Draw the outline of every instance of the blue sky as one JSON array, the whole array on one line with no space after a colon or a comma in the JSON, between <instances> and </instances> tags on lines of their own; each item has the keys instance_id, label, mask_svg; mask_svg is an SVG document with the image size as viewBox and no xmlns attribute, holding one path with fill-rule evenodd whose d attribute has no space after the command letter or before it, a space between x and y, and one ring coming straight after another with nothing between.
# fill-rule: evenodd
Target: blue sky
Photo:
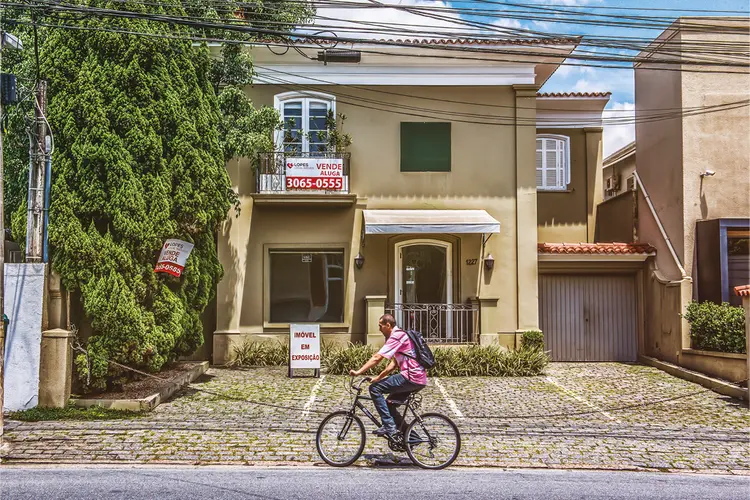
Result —
<instances>
[{"instance_id":1,"label":"blue sky","mask_svg":"<svg viewBox=\"0 0 750 500\"><path fill-rule=\"evenodd\" d=\"M638 16L660 16L670 18L689 16L729 15L718 11L738 11L750 14L750 2L746 0L649 0L505 0L483 1L409 0L358 0L365 4L378 3L400 7L465 8L496 10L500 13L508 11L509 7L501 4L530 4L538 7L555 8L570 8L581 7L580 12L590 12L600 14ZM622 69L617 69L571 66L561 66L541 90L550 92L581 91L609 91L613 93L604 116L628 116L634 113L634 88L632 67L626 63ZM545 22L482 16L468 16L461 14L460 19L491 24L499 30L505 28L531 30L564 35L623 37L636 37L650 40L658 36L663 29L639 29L618 27L565 24L553 21ZM409 23L414 29L421 28L425 33L437 31L434 26L442 26L447 31L469 30L466 26L457 27L446 21L435 20L393 9L321 9L318 14L329 18L350 20L350 27L357 26L357 21L392 23ZM608 155L634 139L634 125L605 126L604 141L604 155ZM714 13L690 11L712 9ZM450 17L450 11L442 11L441 15ZM335 24L330 21L318 21L322 24ZM665 11L648 9L681 9Z\"/></svg>"}]
</instances>

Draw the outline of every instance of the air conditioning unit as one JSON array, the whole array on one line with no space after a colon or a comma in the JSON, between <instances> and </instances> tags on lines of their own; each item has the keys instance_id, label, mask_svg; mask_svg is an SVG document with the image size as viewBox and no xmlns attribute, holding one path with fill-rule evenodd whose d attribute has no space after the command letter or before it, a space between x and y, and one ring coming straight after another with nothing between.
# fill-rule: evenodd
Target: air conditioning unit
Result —
<instances>
[{"instance_id":1,"label":"air conditioning unit","mask_svg":"<svg viewBox=\"0 0 750 500\"><path fill-rule=\"evenodd\" d=\"M610 177L605 180L605 190L610 191L617 191L619 188L619 183L620 177L619 175L615 175Z\"/></svg>"}]
</instances>

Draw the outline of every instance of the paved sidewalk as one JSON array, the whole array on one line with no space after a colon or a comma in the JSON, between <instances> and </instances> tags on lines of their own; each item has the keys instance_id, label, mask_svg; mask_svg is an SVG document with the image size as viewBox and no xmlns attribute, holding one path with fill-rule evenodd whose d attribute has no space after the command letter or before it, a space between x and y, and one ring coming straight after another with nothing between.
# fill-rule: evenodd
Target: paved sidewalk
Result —
<instances>
[{"instance_id":1,"label":"paved sidewalk","mask_svg":"<svg viewBox=\"0 0 750 500\"><path fill-rule=\"evenodd\" d=\"M592 364L551 364L544 376L529 378L433 378L423 393L423 411L440 411L454 419L462 431L463 447L456 465L481 466L703 471L708 470L750 474L750 415L741 402L722 396L649 367L614 363ZM6 422L6 435L11 447L5 458L11 462L107 462L233 464L272 463L321 463L315 449L314 434L324 412L345 407L350 397L346 390L347 376L287 379L285 368L238 370L212 368L196 384L143 418L93 422ZM361 465L407 457L391 455L383 440L369 435ZM223 395L281 406L277 408L227 399Z\"/></svg>"}]
</instances>

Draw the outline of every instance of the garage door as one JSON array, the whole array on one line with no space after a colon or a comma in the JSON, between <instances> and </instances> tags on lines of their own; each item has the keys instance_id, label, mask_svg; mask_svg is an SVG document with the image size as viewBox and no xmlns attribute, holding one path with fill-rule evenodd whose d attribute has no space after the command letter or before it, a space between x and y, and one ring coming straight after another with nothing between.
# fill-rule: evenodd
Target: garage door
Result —
<instances>
[{"instance_id":1,"label":"garage door","mask_svg":"<svg viewBox=\"0 0 750 500\"><path fill-rule=\"evenodd\" d=\"M637 354L636 320L637 316L635 277L631 275L564 275L550 274L540 276L540 326L544 333L546 350L550 350L553 361L635 361Z\"/></svg>"}]
</instances>

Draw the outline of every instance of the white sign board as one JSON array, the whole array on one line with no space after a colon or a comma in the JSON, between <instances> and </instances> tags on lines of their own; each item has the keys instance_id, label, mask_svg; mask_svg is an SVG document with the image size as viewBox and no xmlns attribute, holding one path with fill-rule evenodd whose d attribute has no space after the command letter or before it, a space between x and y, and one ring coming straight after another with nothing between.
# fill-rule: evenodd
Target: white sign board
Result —
<instances>
[{"instance_id":1,"label":"white sign board","mask_svg":"<svg viewBox=\"0 0 750 500\"><path fill-rule=\"evenodd\" d=\"M320 328L319 324L290 324L290 368L295 369L299 368L316 369L320 369Z\"/></svg>"},{"instance_id":2,"label":"white sign board","mask_svg":"<svg viewBox=\"0 0 750 500\"><path fill-rule=\"evenodd\" d=\"M176 239L170 239L165 242L155 268L154 272L165 272L177 277L180 276L184 268L186 261L195 245L191 243Z\"/></svg>"},{"instance_id":3,"label":"white sign board","mask_svg":"<svg viewBox=\"0 0 750 500\"><path fill-rule=\"evenodd\" d=\"M290 158L286 158L286 188L289 190L316 190L339 191L344 189L344 170L343 159L339 158Z\"/></svg>"}]
</instances>

